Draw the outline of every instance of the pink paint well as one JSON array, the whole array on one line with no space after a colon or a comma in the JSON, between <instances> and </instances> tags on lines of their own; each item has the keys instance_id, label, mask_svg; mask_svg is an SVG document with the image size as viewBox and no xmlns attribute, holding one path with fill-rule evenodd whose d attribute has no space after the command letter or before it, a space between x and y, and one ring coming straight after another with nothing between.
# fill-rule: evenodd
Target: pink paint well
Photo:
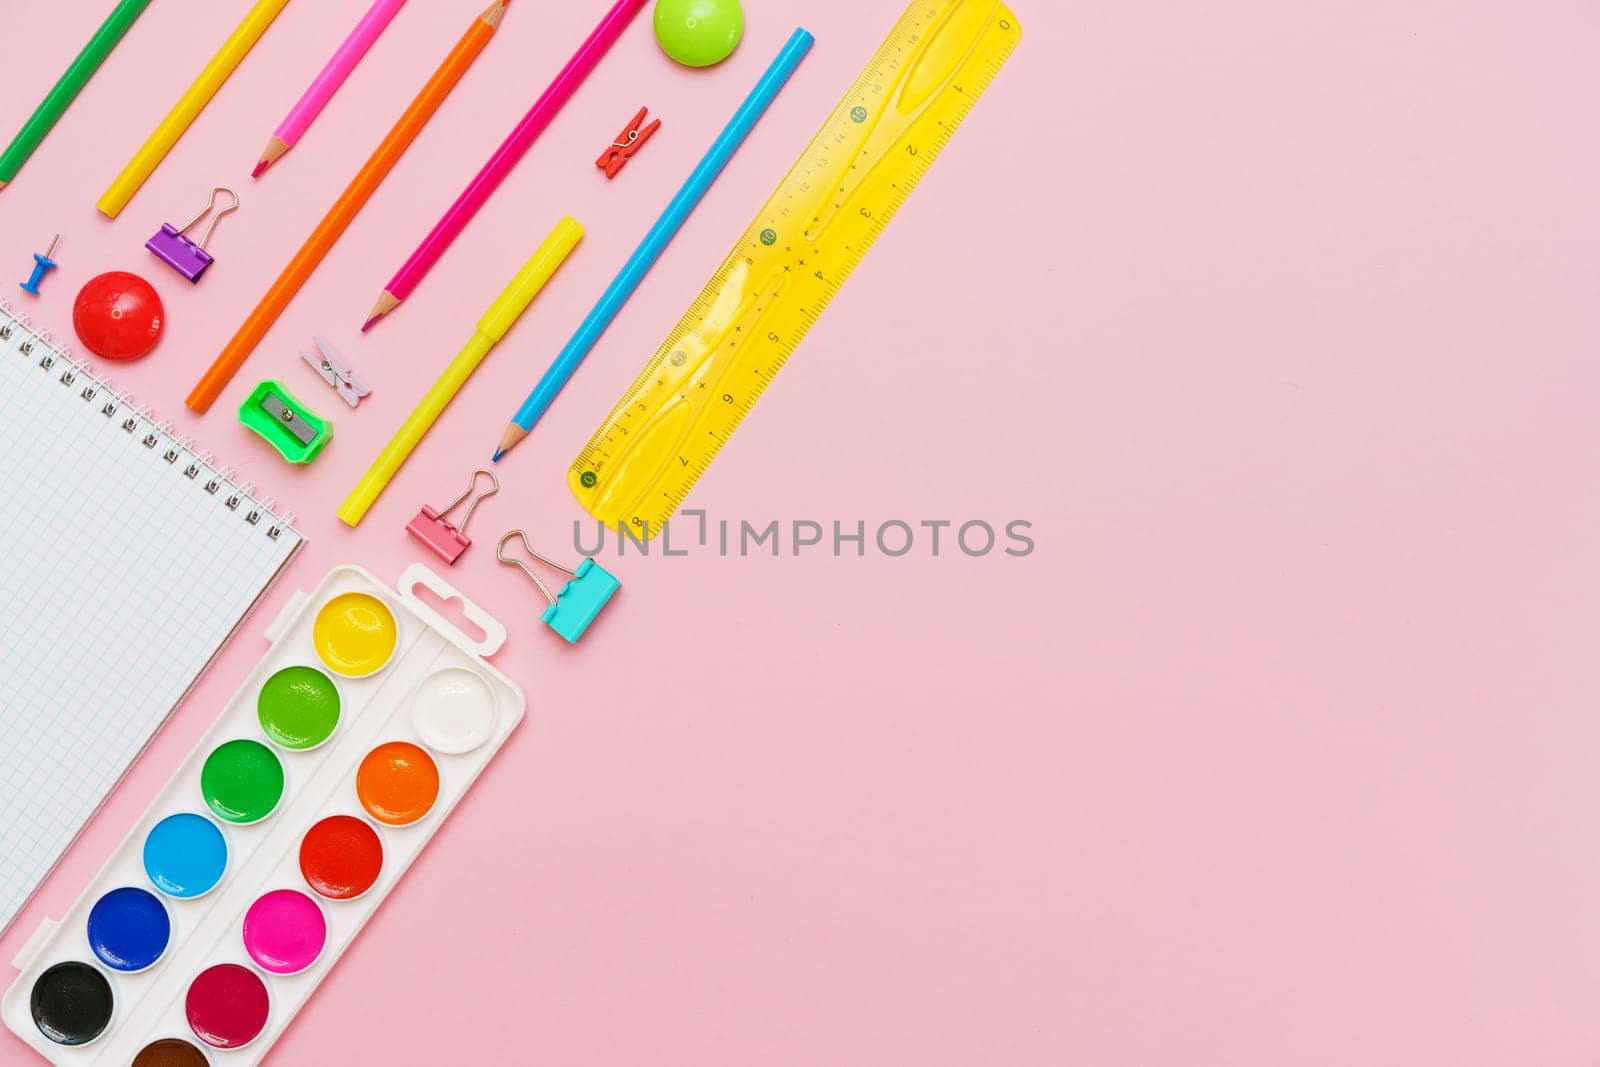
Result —
<instances>
[{"instance_id":1,"label":"pink paint well","mask_svg":"<svg viewBox=\"0 0 1600 1067\"><path fill-rule=\"evenodd\" d=\"M326 941L326 922L320 907L306 895L296 890L284 889L270 892L257 899L247 912L242 929L244 945L251 958L264 969L274 974L293 974L308 968L320 955Z\"/></svg>"}]
</instances>

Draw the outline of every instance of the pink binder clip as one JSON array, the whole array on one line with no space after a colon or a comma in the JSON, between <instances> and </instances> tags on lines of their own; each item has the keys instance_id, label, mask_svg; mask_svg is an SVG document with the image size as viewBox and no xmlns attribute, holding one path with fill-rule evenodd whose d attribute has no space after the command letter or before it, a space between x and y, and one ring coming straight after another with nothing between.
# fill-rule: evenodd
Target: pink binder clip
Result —
<instances>
[{"instance_id":1,"label":"pink binder clip","mask_svg":"<svg viewBox=\"0 0 1600 1067\"><path fill-rule=\"evenodd\" d=\"M167 222L146 244L146 248L192 283L196 282L215 260L205 249L221 218L239 208L239 198L233 190L223 187L215 187L206 208L180 229ZM198 224L209 215L213 216L198 244L185 235ZM218 209L217 204L219 196L224 192L233 200L230 206Z\"/></svg>"},{"instance_id":2,"label":"pink binder clip","mask_svg":"<svg viewBox=\"0 0 1600 1067\"><path fill-rule=\"evenodd\" d=\"M449 565L453 565L471 544L465 530L475 509L483 500L499 491L500 485L493 472L485 469L474 470L467 490L440 511L425 505L406 527L408 533L420 541ZM465 503L467 508L458 527L447 520L447 516ZM474 495L479 474L489 478L491 486L487 491Z\"/></svg>"}]
</instances>

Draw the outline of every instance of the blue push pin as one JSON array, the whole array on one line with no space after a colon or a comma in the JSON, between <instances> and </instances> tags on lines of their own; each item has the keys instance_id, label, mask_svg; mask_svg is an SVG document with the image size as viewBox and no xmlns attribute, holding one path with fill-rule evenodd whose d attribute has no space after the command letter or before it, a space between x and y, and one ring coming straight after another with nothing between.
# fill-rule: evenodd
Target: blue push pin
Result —
<instances>
[{"instance_id":1,"label":"blue push pin","mask_svg":"<svg viewBox=\"0 0 1600 1067\"><path fill-rule=\"evenodd\" d=\"M39 286L46 275L59 266L51 258L62 236L58 233L53 238L46 252L42 254L35 253L33 257L35 264L30 278L25 282L20 283L20 287L26 292L34 296L40 295Z\"/></svg>"}]
</instances>

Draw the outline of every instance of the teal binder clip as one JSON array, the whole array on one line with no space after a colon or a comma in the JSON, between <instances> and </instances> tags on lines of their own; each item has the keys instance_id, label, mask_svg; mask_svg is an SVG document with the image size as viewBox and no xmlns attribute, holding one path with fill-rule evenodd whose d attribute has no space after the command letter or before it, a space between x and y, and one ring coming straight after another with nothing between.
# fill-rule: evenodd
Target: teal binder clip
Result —
<instances>
[{"instance_id":1,"label":"teal binder clip","mask_svg":"<svg viewBox=\"0 0 1600 1067\"><path fill-rule=\"evenodd\" d=\"M541 617L542 621L570 644L576 644L619 588L620 582L592 559L585 558L575 571L569 570L534 551L524 530L506 532L497 545L497 559L503 564L519 568L530 578L550 603ZM570 577L559 593L553 594L529 564L519 559L508 558L505 552L507 542L520 537L528 556Z\"/></svg>"}]
</instances>

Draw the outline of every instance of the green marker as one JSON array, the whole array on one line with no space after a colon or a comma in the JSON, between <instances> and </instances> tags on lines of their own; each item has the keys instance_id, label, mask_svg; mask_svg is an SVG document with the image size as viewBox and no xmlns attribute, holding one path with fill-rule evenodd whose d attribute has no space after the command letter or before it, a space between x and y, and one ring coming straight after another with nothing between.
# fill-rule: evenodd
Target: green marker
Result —
<instances>
[{"instance_id":1,"label":"green marker","mask_svg":"<svg viewBox=\"0 0 1600 1067\"><path fill-rule=\"evenodd\" d=\"M120 0L117 6L66 70L0 157L0 190L10 183L27 160L115 47L152 0Z\"/></svg>"}]
</instances>

